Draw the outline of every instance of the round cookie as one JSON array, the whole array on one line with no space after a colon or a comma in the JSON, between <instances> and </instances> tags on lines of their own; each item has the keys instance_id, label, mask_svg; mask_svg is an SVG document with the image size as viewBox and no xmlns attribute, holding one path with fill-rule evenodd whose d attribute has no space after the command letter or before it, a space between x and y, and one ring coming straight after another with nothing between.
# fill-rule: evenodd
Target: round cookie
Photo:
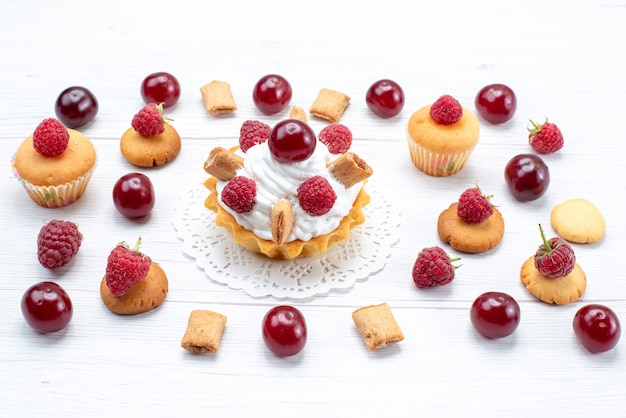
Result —
<instances>
[{"instance_id":1,"label":"round cookie","mask_svg":"<svg viewBox=\"0 0 626 418\"><path fill-rule=\"evenodd\" d=\"M551 304L564 305L578 300L582 295L586 288L586 276L579 264L575 264L575 266L571 273L566 276L559 278L549 278L541 274L536 268L534 262L534 256L530 256L521 267L520 276L522 282L533 295L544 302Z\"/></svg>"},{"instance_id":2,"label":"round cookie","mask_svg":"<svg viewBox=\"0 0 626 418\"><path fill-rule=\"evenodd\" d=\"M568 241L576 243L593 243L599 241L604 237L606 230L605 218L593 203L585 199L577 198L567 200L555 206L551 213L551 224L559 236Z\"/></svg>"},{"instance_id":3,"label":"round cookie","mask_svg":"<svg viewBox=\"0 0 626 418\"><path fill-rule=\"evenodd\" d=\"M180 151L181 147L181 139L174 127L167 123L163 125L165 129L163 133L149 137L142 136L132 127L126 130L121 139L120 144L120 150L125 159L132 164L141 167L151 167L164 165L176 157Z\"/></svg>"},{"instance_id":4,"label":"round cookie","mask_svg":"<svg viewBox=\"0 0 626 418\"><path fill-rule=\"evenodd\" d=\"M151 310L161 305L165 299L168 291L168 280L166 274L158 264L153 262L146 277L133 287L125 294L119 297L112 295L106 283L106 279L104 276L100 285L100 291L101 297L105 305L113 312L120 315L134 315L143 313Z\"/></svg>"},{"instance_id":5,"label":"round cookie","mask_svg":"<svg viewBox=\"0 0 626 418\"><path fill-rule=\"evenodd\" d=\"M494 248L500 243L504 233L504 220L497 208L493 208L493 214L486 220L477 224L470 224L461 219L457 214L458 203L453 203L439 215L437 227L439 236L442 241L451 245L455 250L467 253L480 253L485 252Z\"/></svg>"}]
</instances>

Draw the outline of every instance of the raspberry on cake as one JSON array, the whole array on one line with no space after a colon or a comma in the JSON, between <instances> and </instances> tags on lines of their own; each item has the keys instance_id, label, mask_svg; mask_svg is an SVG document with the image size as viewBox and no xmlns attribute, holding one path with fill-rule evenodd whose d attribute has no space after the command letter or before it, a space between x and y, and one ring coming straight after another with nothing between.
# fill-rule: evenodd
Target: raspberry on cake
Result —
<instances>
[{"instance_id":1,"label":"raspberry on cake","mask_svg":"<svg viewBox=\"0 0 626 418\"><path fill-rule=\"evenodd\" d=\"M181 147L181 139L175 128L169 123L171 119L163 115L163 104L150 103L145 106L133 117L130 128L125 131L120 140L120 150L125 159L130 163L136 166L145 168L164 165L175 158L179 154Z\"/></svg>"},{"instance_id":2,"label":"raspberry on cake","mask_svg":"<svg viewBox=\"0 0 626 418\"><path fill-rule=\"evenodd\" d=\"M364 189L364 184L373 172L370 166L354 153L349 151L342 135L342 153L333 153L326 144L316 146L319 139L308 125L300 119L288 119L275 124L266 140L258 141L246 149L236 147L229 150L219 147L213 149L204 164L205 171L211 176L204 183L211 192L205 202L206 207L217 213L216 224L227 228L233 235L234 241L248 249L271 258L289 259L297 257L309 256L325 251L330 246L349 237L352 229L364 222L363 208L369 201L369 196ZM251 122L245 122L242 131L248 132ZM339 143L334 140L330 144Z\"/></svg>"}]
</instances>

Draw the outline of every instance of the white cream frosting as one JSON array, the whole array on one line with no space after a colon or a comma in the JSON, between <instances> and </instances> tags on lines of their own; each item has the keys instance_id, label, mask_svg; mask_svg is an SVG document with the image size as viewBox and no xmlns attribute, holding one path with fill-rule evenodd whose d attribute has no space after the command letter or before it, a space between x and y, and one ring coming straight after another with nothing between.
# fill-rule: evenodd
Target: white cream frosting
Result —
<instances>
[{"instance_id":1,"label":"white cream frosting","mask_svg":"<svg viewBox=\"0 0 626 418\"><path fill-rule=\"evenodd\" d=\"M287 199L292 205L295 226L285 242L297 240L307 241L314 237L329 233L338 227L341 221L350 211L363 184L359 182L348 189L333 176L327 167L327 163L339 157L339 155L331 154L323 143L317 142L315 152L305 161L289 163L279 163L273 159L267 141L247 149L245 154L240 151L236 152L244 158L244 165L235 175L247 177L255 181L257 191L255 204L251 212L243 213L236 213L221 202L221 193L227 181L217 180L218 203L236 219L237 223L264 240L272 240L270 218L273 206L279 199ZM304 180L317 175L326 178L338 197L330 211L320 216L311 216L300 207L295 191Z\"/></svg>"}]
</instances>

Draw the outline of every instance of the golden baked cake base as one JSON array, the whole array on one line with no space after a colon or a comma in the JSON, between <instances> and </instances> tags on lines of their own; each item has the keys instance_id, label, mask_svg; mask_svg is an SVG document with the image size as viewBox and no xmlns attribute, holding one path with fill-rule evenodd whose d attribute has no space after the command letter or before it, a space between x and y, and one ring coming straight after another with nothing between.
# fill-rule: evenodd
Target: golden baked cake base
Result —
<instances>
[{"instance_id":1,"label":"golden baked cake base","mask_svg":"<svg viewBox=\"0 0 626 418\"><path fill-rule=\"evenodd\" d=\"M331 246L349 238L352 230L366 220L362 210L370 201L370 195L362 188L356 198L352 208L347 216L345 216L336 229L330 233L315 237L308 241L296 240L280 245L270 240L263 239L238 224L233 216L224 210L218 202L218 194L216 188L217 179L212 176L205 181L204 185L211 192L205 201L205 206L216 213L216 225L226 228L232 234L234 241L249 250L274 259L292 259L300 257L307 257L324 252Z\"/></svg>"}]
</instances>

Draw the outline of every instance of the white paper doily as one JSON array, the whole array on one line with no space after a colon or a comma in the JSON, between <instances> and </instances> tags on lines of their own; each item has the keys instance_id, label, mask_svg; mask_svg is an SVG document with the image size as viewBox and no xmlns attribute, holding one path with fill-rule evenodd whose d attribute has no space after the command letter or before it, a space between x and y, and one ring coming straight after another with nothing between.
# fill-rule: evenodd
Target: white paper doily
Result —
<instances>
[{"instance_id":1,"label":"white paper doily","mask_svg":"<svg viewBox=\"0 0 626 418\"><path fill-rule=\"evenodd\" d=\"M366 218L365 223L355 228L349 239L331 246L325 253L310 257L287 260L274 260L247 250L234 242L230 233L223 228L215 225L215 213L204 206L204 202L209 192L201 182L193 186L181 195L174 214L173 225L183 243L183 251L194 260L210 279L244 291L254 297L271 296L282 298L304 298L326 293L331 290L347 288L383 268L391 252L391 248L399 238L400 215L376 187L375 180L371 179L366 185L366 190L371 196L371 202L362 209Z\"/></svg>"}]
</instances>

